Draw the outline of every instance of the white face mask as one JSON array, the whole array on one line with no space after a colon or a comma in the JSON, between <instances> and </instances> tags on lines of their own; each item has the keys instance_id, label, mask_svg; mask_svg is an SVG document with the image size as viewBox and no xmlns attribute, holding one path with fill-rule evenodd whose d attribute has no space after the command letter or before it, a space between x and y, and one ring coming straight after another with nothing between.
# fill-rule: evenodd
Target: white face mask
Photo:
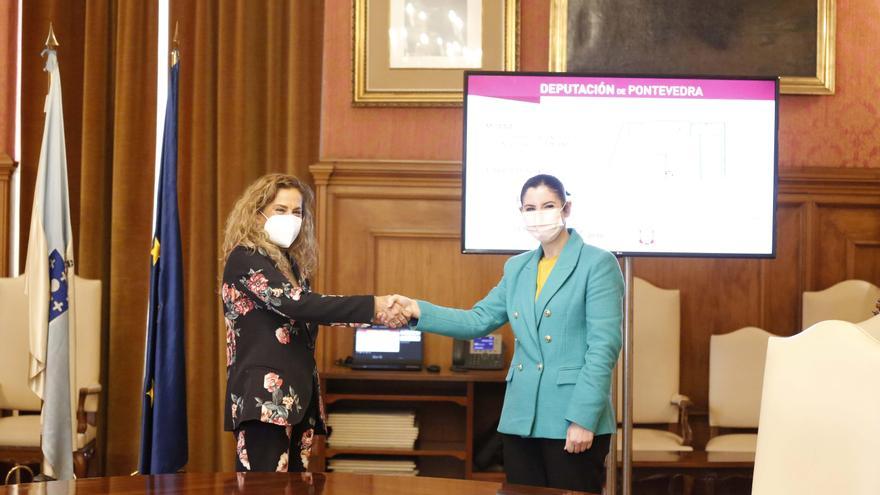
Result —
<instances>
[{"instance_id":1,"label":"white face mask","mask_svg":"<svg viewBox=\"0 0 880 495\"><path fill-rule=\"evenodd\" d=\"M539 241L543 243L554 240L561 232L564 227L562 215L562 209L557 209L552 209L528 211L522 212L526 230Z\"/></svg>"},{"instance_id":2,"label":"white face mask","mask_svg":"<svg viewBox=\"0 0 880 495\"><path fill-rule=\"evenodd\" d=\"M267 218L264 228L268 235L271 242L280 247L286 249L290 247L300 232L302 221L301 217L291 214L278 214L268 217L264 213L263 216Z\"/></svg>"}]
</instances>

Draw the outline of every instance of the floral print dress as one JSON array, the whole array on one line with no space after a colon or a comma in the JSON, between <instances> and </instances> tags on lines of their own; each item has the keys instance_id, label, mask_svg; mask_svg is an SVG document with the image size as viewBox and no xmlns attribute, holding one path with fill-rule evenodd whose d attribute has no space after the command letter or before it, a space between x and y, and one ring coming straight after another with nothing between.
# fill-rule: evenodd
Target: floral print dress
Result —
<instances>
[{"instance_id":1,"label":"floral print dress","mask_svg":"<svg viewBox=\"0 0 880 495\"><path fill-rule=\"evenodd\" d=\"M323 405L321 401L314 352L319 325L335 322L369 323L373 316L374 296L327 296L311 292L306 281L294 283L282 274L267 255L240 246L230 253L225 266L221 291L226 328L227 384L224 430L236 432L238 463L247 470L252 467L254 443L245 441L241 426L252 421L273 425L294 444L304 449L311 446L313 434L325 434ZM290 439L295 426L299 438ZM287 457L277 460L287 468ZM294 275L299 275L294 263Z\"/></svg>"}]
</instances>

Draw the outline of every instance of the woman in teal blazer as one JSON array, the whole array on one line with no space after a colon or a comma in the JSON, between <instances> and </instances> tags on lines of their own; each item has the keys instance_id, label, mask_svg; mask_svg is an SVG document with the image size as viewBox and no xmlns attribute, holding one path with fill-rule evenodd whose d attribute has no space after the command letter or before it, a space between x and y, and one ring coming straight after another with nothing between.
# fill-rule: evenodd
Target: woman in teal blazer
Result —
<instances>
[{"instance_id":1,"label":"woman in teal blazer","mask_svg":"<svg viewBox=\"0 0 880 495\"><path fill-rule=\"evenodd\" d=\"M564 228L571 209L561 182L550 175L538 175L525 182L521 194L521 207L526 227L541 243L540 248L510 258L505 264L501 282L469 310L454 309L393 295L404 312L417 320L416 329L462 339L472 339L488 334L509 321L515 336L515 348L507 378L507 386L498 431L503 434L504 463L508 482L600 493L604 480L604 463L616 422L610 398L611 377L621 346L621 325L624 284L619 265L613 254L585 243L574 230Z\"/></svg>"}]
</instances>

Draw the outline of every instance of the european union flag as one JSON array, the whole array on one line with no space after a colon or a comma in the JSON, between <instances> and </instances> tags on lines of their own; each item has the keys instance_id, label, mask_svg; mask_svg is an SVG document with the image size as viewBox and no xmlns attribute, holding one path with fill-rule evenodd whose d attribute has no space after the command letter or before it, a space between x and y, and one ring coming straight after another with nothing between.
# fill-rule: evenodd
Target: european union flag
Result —
<instances>
[{"instance_id":1,"label":"european union flag","mask_svg":"<svg viewBox=\"0 0 880 495\"><path fill-rule=\"evenodd\" d=\"M155 199L155 226L151 257L150 295L145 365L141 447L139 472L145 474L175 473L187 463L188 455L186 400L182 258L177 193L177 125L179 64L176 60L170 69L168 95L164 126L158 188Z\"/></svg>"}]
</instances>

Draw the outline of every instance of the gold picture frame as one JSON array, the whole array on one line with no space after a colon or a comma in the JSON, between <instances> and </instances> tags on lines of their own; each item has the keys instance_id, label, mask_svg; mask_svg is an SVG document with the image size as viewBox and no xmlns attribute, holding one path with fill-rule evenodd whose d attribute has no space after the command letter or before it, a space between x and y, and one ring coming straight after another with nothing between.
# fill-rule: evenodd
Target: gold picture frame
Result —
<instances>
[{"instance_id":1,"label":"gold picture frame","mask_svg":"<svg viewBox=\"0 0 880 495\"><path fill-rule=\"evenodd\" d=\"M390 37L392 3L401 0L353 0L353 106L461 106L462 100L463 68L414 67L391 68ZM480 0L482 65L471 69L515 71L518 67L519 21L520 0Z\"/></svg>"},{"instance_id":2,"label":"gold picture frame","mask_svg":"<svg viewBox=\"0 0 880 495\"><path fill-rule=\"evenodd\" d=\"M816 0L816 49L815 54L809 53L808 58L802 60L808 70L796 75L780 75L780 92L787 94L829 95L835 93L836 0ZM578 36L569 36L568 30L569 0L551 0L549 71L563 72L567 70L570 38ZM600 72L611 71L623 73L628 72L625 68L617 70L604 67L595 71ZM701 67L694 66L686 68L693 74L701 74ZM810 73L813 62L815 56L815 74ZM740 75L763 75L758 73ZM742 23L748 25L749 18ZM651 15L636 13L633 15ZM625 57L629 54L620 54Z\"/></svg>"}]
</instances>

